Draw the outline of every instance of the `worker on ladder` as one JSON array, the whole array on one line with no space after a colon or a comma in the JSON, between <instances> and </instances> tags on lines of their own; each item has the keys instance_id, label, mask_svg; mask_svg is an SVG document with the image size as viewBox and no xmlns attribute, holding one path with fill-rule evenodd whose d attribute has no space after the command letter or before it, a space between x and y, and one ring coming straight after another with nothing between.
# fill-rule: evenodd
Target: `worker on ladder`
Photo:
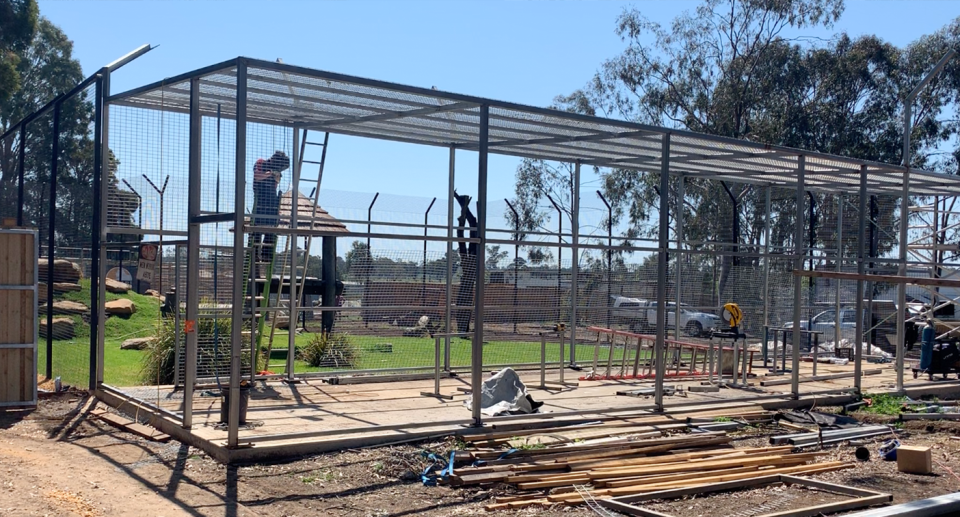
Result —
<instances>
[{"instance_id":1,"label":"worker on ladder","mask_svg":"<svg viewBox=\"0 0 960 517\"><path fill-rule=\"evenodd\" d=\"M254 166L254 180L253 187L254 193L253 222L254 226L278 226L279 217L280 194L277 189L283 172L290 166L290 158L282 151L276 151L270 158L257 160ZM276 234L251 233L251 238L254 249L254 258L255 262L272 263L274 251L276 241Z\"/></svg>"}]
</instances>

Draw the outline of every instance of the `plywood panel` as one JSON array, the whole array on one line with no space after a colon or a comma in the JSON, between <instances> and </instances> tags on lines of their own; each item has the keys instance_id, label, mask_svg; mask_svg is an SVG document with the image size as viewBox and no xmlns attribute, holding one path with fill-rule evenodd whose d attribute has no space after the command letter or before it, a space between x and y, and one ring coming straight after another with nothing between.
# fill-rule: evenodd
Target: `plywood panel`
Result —
<instances>
[{"instance_id":1,"label":"plywood panel","mask_svg":"<svg viewBox=\"0 0 960 517\"><path fill-rule=\"evenodd\" d=\"M36 247L36 234L32 232L0 230L0 406L25 405L36 403L36 354L37 308L35 275L37 266Z\"/></svg>"}]
</instances>

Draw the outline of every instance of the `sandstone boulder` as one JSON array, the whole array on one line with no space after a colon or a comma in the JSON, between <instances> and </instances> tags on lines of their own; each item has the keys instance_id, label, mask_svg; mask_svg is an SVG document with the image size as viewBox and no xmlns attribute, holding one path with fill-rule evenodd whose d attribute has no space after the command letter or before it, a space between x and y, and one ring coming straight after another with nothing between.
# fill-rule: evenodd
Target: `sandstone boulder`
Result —
<instances>
[{"instance_id":1,"label":"sandstone boulder","mask_svg":"<svg viewBox=\"0 0 960 517\"><path fill-rule=\"evenodd\" d=\"M142 338L133 338L123 341L120 348L123 350L144 350L154 342L156 338L154 337L144 337Z\"/></svg>"},{"instance_id":2,"label":"sandstone boulder","mask_svg":"<svg viewBox=\"0 0 960 517\"><path fill-rule=\"evenodd\" d=\"M74 320L68 317L59 317L53 318L52 335L54 339L71 339L75 337L75 324ZM47 322L46 318L41 318L39 326L39 335L44 338L47 337Z\"/></svg>"},{"instance_id":3,"label":"sandstone boulder","mask_svg":"<svg viewBox=\"0 0 960 517\"><path fill-rule=\"evenodd\" d=\"M105 287L106 291L111 293L118 294L124 294L128 292L131 288L129 284L108 278L107 278L105 282Z\"/></svg>"},{"instance_id":4,"label":"sandstone boulder","mask_svg":"<svg viewBox=\"0 0 960 517\"><path fill-rule=\"evenodd\" d=\"M53 282L78 284L83 275L81 267L76 263L63 259L55 259L53 262ZM41 258L38 262L39 271L38 271L40 279L46 279L48 274L49 260L45 258Z\"/></svg>"},{"instance_id":5,"label":"sandstone boulder","mask_svg":"<svg viewBox=\"0 0 960 517\"><path fill-rule=\"evenodd\" d=\"M53 303L53 314L83 314L89 312L89 307L82 303L66 300L60 300ZM45 308L41 308L41 313L45 312Z\"/></svg>"},{"instance_id":6,"label":"sandstone boulder","mask_svg":"<svg viewBox=\"0 0 960 517\"><path fill-rule=\"evenodd\" d=\"M105 302L104 307L107 315L126 316L130 316L136 312L136 306L133 301L126 299L119 299L107 302Z\"/></svg>"},{"instance_id":7,"label":"sandstone boulder","mask_svg":"<svg viewBox=\"0 0 960 517\"><path fill-rule=\"evenodd\" d=\"M55 294L67 292L78 292L82 290L81 284L62 282L55 282L53 285ZM45 282L40 282L38 285L38 298L42 301L46 300L47 296L47 287Z\"/></svg>"}]
</instances>

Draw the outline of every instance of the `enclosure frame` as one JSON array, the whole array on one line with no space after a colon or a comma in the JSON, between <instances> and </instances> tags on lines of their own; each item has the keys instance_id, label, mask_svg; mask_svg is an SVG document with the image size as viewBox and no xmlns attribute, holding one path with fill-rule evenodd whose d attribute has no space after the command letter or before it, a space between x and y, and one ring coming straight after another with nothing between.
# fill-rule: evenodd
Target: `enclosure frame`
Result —
<instances>
[{"instance_id":1,"label":"enclosure frame","mask_svg":"<svg viewBox=\"0 0 960 517\"><path fill-rule=\"evenodd\" d=\"M444 242L447 252L446 317L451 321L451 254L454 242L475 242L478 247L474 297L475 329L472 336L470 370L474 411L469 420L450 420L446 424L479 426L511 419L483 419L480 413L480 388L483 370L485 249L487 244L512 244L516 241L487 237L487 159L489 154L545 159L572 164L576 192L571 201L571 241L556 243L558 250L569 249L575 258L584 249L621 249L656 253L658 285L667 285L669 254L685 255L682 223L671 239L669 196L659 195L657 246L603 246L580 241L581 166L621 167L659 174L660 192L668 192L671 176L680 177L680 197L687 179L723 180L765 188L764 248L753 255L764 258L763 285L769 293L769 257L792 260L796 271L803 271L807 247L803 244L805 192L856 194L861 238L866 230L868 194L900 195L905 207L910 196L953 197L960 193L960 179L910 168L542 108L391 83L243 57L232 59L121 93L111 94L110 73L149 50L147 45L102 69L68 93L47 105L3 134L3 139L46 112L59 113L60 100L96 83L95 141L94 218L94 289L92 293L90 387L107 400L126 395L104 383L104 312L107 235L124 232L107 226L107 190L102 163L109 152L109 107L116 105L182 113L189 115L189 170L188 231L180 232L138 228L137 234L187 237L187 287L186 320L197 320L200 231L203 224L230 221L238 228L232 242L234 271L243 271L246 233L267 231L294 239L298 236L399 237L369 233L339 232L298 224L298 203L292 201L289 227L262 227L246 221L242 208L229 213L201 213L200 204L201 122L214 114L206 101L205 77L235 70L232 95L218 97L221 102L233 102L234 113L224 116L236 120L234 205L244 207L248 121L293 129L295 149L299 131L309 130L449 148L448 217L445 236L408 237L412 240ZM452 214L455 157L458 150L478 152L477 228L455 228ZM241 379L242 318L232 318L230 358L228 450L278 439L317 437L332 433L316 432L240 439L238 399ZM294 92L293 81L271 79L276 85L290 88L288 94L250 86L251 69L258 81L272 73L336 84L351 101L341 101L338 107L362 114L333 116L320 102L311 105ZM771 189L796 188L796 222L791 253L774 253L769 246ZM657 323L653 351L657 371L654 404L630 409L664 411L665 350L668 331L666 289L657 289ZM786 398L799 399L801 276L794 278L791 392ZM197 377L197 335L186 333L185 399L191 401ZM857 245L857 273L864 278L867 261L897 264L904 272L910 263L903 250L899 259L869 258L862 237ZM130 398L188 431L193 424L192 405L184 404L182 416ZM569 364L576 365L578 289L571 289ZM444 130L422 122L437 113L477 117ZM407 110L376 109L363 101L391 96L406 99ZM863 336L864 279L857 282L856 335ZM243 276L235 274L231 288L234 312L243 306ZM856 346L854 390L861 387L862 349ZM186 83L186 89L157 103L157 92ZM454 229L477 230L478 239L456 239ZM903 356L897 355L897 389L903 391ZM579 271L578 259L571 262L571 285L577 286ZM19 197L23 198L23 148L21 144ZM291 296L291 317L302 309L297 296ZM897 313L902 336L905 307L900 303ZM764 296L763 323L768 324L768 299ZM336 431L341 434L368 431L369 427ZM901 232L899 245L906 250L908 234ZM505 133L524 134L527 138L506 138ZM710 250L697 252L717 256L726 252ZM296 199L298 181L294 181L292 199ZM58 160L53 160L53 182ZM437 105L422 105L428 98Z\"/></svg>"}]
</instances>

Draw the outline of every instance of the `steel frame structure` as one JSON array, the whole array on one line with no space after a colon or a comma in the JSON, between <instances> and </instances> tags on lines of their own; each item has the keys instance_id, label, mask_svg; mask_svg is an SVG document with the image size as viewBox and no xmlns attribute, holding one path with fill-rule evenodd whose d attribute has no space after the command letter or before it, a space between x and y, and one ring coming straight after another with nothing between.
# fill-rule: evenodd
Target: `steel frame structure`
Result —
<instances>
[{"instance_id":1,"label":"steel frame structure","mask_svg":"<svg viewBox=\"0 0 960 517\"><path fill-rule=\"evenodd\" d=\"M268 61L239 57L117 94L110 92L110 72L146 51L148 47L98 71L97 136L97 188L103 201L108 198L100 164L109 151L109 106L122 106L187 114L189 118L189 198L187 231L137 229L137 234L186 236L187 246L186 321L198 318L199 237L202 224L231 220L237 229L232 243L234 271L243 271L245 235L252 232L272 232L293 239L304 236L369 237L377 235L336 231L298 223L297 204L293 202L289 226L276 228L256 226L245 218L247 123L256 123L293 129L295 143L300 130L317 130L360 137L449 148L448 218L444 236L415 237L445 243L449 258L455 239L452 206L456 151L478 152L477 239L464 239L478 244L474 306L476 326L471 347L472 425L481 426L479 387L482 381L484 326L484 255L486 244L513 243L488 237L487 219L487 157L493 154L573 163L572 228L555 246L577 257L583 249L610 249L580 239L580 173L582 165L633 169L659 175L660 193L668 193L671 175L686 180L700 179L750 184L766 190L766 237L760 250L741 255L792 260L795 270L804 269L804 197L807 191L857 196L860 234L865 233L868 195L935 196L942 198L960 195L960 178L899 166L517 104L362 78ZM234 213L210 214L200 212L201 125L204 116L236 120ZM770 191L774 188L795 188L797 211L792 250L776 254L769 246ZM671 239L668 195L660 195L658 238L647 246L614 246L625 251L656 252L658 285L667 285L669 253L687 254L681 221ZM228 447L235 448L245 443L239 435L239 407L242 319L233 317L230 355ZM667 293L664 287L657 291L658 317L654 350L657 372L654 409L664 411L663 386ZM96 277L105 278L107 235L129 233L129 229L107 227L107 203L98 203L96 214ZM794 277L792 382L790 397L799 398L801 277ZM103 386L104 326L98 324L92 338L91 389ZM185 400L192 400L196 374L197 336L186 334ZM578 289L571 289L570 364L576 364ZM243 275L235 274L231 285L234 312L243 307ZM104 320L105 285L101 282L95 296L94 322ZM857 283L857 335L863 335L863 279ZM184 404L182 416L173 415L186 430L193 425L191 404ZM856 257L857 269L862 276L868 256L861 238ZM854 388L859 389L862 355L860 347L856 347ZM578 285L578 260L572 260L571 285ZM291 321L296 321L298 296L291 296ZM446 315L449 322L451 288L448 280ZM903 362L898 360L898 386L902 388ZM764 267L763 283L768 293L769 266ZM764 296L764 324L768 318L767 300ZM902 249L907 245L905 232L899 237ZM889 262L906 264L906 258Z\"/></svg>"},{"instance_id":2,"label":"steel frame structure","mask_svg":"<svg viewBox=\"0 0 960 517\"><path fill-rule=\"evenodd\" d=\"M458 150L478 152L477 219L478 248L474 310L476 322L471 357L473 396L473 425L481 426L479 386L482 382L484 309L484 251L487 243L500 242L487 236L487 158L489 153L573 163L575 169L571 242L557 246L570 248L574 258L585 245L579 239L579 175L582 165L635 169L660 174L660 192L669 192L670 176L747 183L767 188L768 212L770 188L795 188L797 213L792 257L795 269L803 270L804 197L807 191L857 194L860 205L860 229L865 226L865 200L868 194L952 196L960 192L960 182L956 178L903 167L597 117L588 116L384 82L272 62L241 57L118 94L106 95L104 104L187 113L190 118L190 225L188 233L188 268L187 319L196 318L196 282L199 239L199 186L200 126L202 117L222 116L236 120L235 207L244 207L246 163L246 125L251 122L302 129L449 148L450 152L449 192L453 189L455 154ZM234 234L234 269L242 271L245 232L272 231L290 237L331 235L323 229L299 228L295 206L289 227L269 229L248 224L241 209L219 217L229 217L240 230ZM660 195L657 247L640 248L657 252L658 285L666 286L668 253L684 249L682 230L670 239L668 195ZM232 333L228 447L238 447L241 318L234 318ZM657 370L654 408L664 410L663 393L666 288L657 290L658 321L654 351ZM791 395L799 398L801 277L794 277L794 320ZM187 335L186 397L189 401L196 378L196 336ZM575 363L577 289L571 291L571 363ZM242 307L242 287L239 275L234 276L233 307ZM858 329L862 330L863 281L858 282ZM451 209L444 239L451 252L454 228ZM183 427L193 425L190 404L184 404ZM865 258L862 241L857 254L858 270L862 272ZM571 282L576 285L579 265L573 260ZM861 350L857 346L856 371L861 372ZM290 318L299 310L293 301ZM759 255L771 256L767 245ZM854 387L861 385L857 374ZM902 359L898 363L902 380Z\"/></svg>"}]
</instances>

